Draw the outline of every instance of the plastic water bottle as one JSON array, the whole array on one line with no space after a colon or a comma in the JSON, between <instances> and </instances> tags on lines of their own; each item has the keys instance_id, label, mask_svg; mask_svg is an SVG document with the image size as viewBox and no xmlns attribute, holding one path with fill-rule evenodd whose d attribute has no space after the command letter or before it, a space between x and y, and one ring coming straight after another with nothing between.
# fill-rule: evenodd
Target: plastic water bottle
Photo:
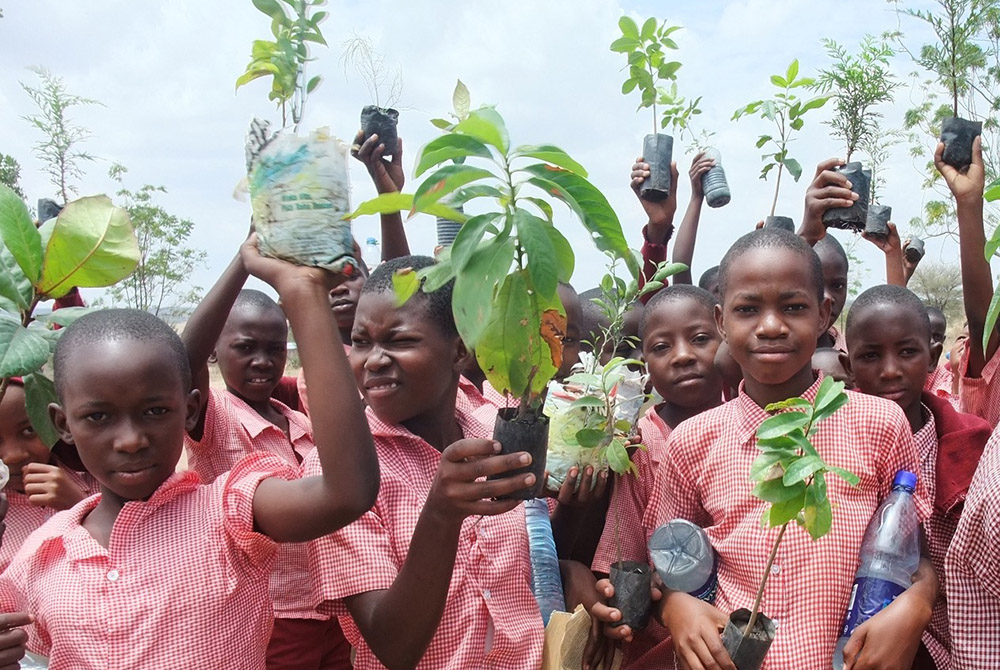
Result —
<instances>
[{"instance_id":1,"label":"plastic water bottle","mask_svg":"<svg viewBox=\"0 0 1000 670\"><path fill-rule=\"evenodd\" d=\"M381 252L378 240L373 237L369 237L366 241L365 247L362 254L363 259L370 272L381 263Z\"/></svg>"},{"instance_id":2,"label":"plastic water bottle","mask_svg":"<svg viewBox=\"0 0 1000 670\"><path fill-rule=\"evenodd\" d=\"M34 655L28 651L24 657L20 662L20 666L21 670L45 670L49 667L48 660L42 657Z\"/></svg>"},{"instance_id":3,"label":"plastic water bottle","mask_svg":"<svg viewBox=\"0 0 1000 670\"><path fill-rule=\"evenodd\" d=\"M722 164L721 152L712 146L704 150L705 158L714 160L716 164L701 176L703 190L707 206L714 208L721 207L729 203L731 198L731 193Z\"/></svg>"},{"instance_id":4,"label":"plastic water bottle","mask_svg":"<svg viewBox=\"0 0 1000 670\"><path fill-rule=\"evenodd\" d=\"M713 602L716 594L716 557L707 535L702 528L684 519L675 519L658 527L649 540L648 546L654 567L666 586L671 590L684 592L709 602Z\"/></svg>"},{"instance_id":5,"label":"plastic water bottle","mask_svg":"<svg viewBox=\"0 0 1000 670\"><path fill-rule=\"evenodd\" d=\"M566 607L562 584L558 557L549 517L549 510L545 499L538 498L524 501L525 519L528 537L533 591L539 607L544 624L547 625L552 611L565 611Z\"/></svg>"},{"instance_id":6,"label":"plastic water bottle","mask_svg":"<svg viewBox=\"0 0 1000 670\"><path fill-rule=\"evenodd\" d=\"M880 506L867 527L861 548L860 561L840 638L838 639L833 658L833 669L839 670L844 667L843 649L855 629L887 606L901 593L912 584L912 576L917 570L920 559L919 519L913 496L918 477L909 471L899 471L894 478L892 492Z\"/></svg>"}]
</instances>

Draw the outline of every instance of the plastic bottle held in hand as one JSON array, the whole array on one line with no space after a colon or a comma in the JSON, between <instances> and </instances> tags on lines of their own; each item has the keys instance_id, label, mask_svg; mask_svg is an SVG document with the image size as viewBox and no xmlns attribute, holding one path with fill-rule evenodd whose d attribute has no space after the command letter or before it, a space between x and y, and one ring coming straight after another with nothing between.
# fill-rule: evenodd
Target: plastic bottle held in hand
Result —
<instances>
[{"instance_id":1,"label":"plastic bottle held in hand","mask_svg":"<svg viewBox=\"0 0 1000 670\"><path fill-rule=\"evenodd\" d=\"M539 607L544 624L547 625L550 616L553 611L565 611L566 607L562 584L558 557L549 517L549 509L545 499L538 498L525 501L524 505L526 525L529 543L529 549L533 591Z\"/></svg>"},{"instance_id":2,"label":"plastic bottle held in hand","mask_svg":"<svg viewBox=\"0 0 1000 670\"><path fill-rule=\"evenodd\" d=\"M717 581L716 576L715 553L704 530L698 526L684 519L674 519L658 527L649 540L648 546L653 565L666 587L675 591L681 591L711 603L715 599Z\"/></svg>"},{"instance_id":3,"label":"plastic bottle held in hand","mask_svg":"<svg viewBox=\"0 0 1000 670\"><path fill-rule=\"evenodd\" d=\"M363 260L370 272L381 263L381 252L378 240L373 237L369 237L366 241L365 247L362 253Z\"/></svg>"},{"instance_id":4,"label":"plastic bottle held in hand","mask_svg":"<svg viewBox=\"0 0 1000 670\"><path fill-rule=\"evenodd\" d=\"M833 658L833 669L840 670L844 665L843 650L855 629L883 609L912 584L912 575L917 571L920 560L920 538L919 519L913 496L918 477L909 471L899 471L894 478L892 491L875 513L866 530L861 549L860 561L840 638L838 639Z\"/></svg>"}]
</instances>

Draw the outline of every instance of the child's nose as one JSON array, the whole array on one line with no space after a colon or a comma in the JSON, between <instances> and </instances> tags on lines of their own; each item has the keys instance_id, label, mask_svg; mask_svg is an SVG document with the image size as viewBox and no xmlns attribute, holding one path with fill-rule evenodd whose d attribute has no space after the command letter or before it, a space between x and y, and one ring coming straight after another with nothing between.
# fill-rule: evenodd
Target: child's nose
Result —
<instances>
[{"instance_id":1,"label":"child's nose","mask_svg":"<svg viewBox=\"0 0 1000 670\"><path fill-rule=\"evenodd\" d=\"M391 359L387 354L384 349L377 345L371 348L364 365L365 369L371 371L383 369L391 363Z\"/></svg>"},{"instance_id":2,"label":"child's nose","mask_svg":"<svg viewBox=\"0 0 1000 670\"><path fill-rule=\"evenodd\" d=\"M115 450L127 453L135 453L148 446L148 440L144 431L132 422L124 422L116 437L114 445Z\"/></svg>"},{"instance_id":3,"label":"child's nose","mask_svg":"<svg viewBox=\"0 0 1000 670\"><path fill-rule=\"evenodd\" d=\"M781 336L785 331L785 324L780 315L773 311L766 311L762 313L758 326L758 335L767 338L773 338Z\"/></svg>"},{"instance_id":4,"label":"child's nose","mask_svg":"<svg viewBox=\"0 0 1000 670\"><path fill-rule=\"evenodd\" d=\"M674 353L673 364L676 366L681 366L689 364L696 359L695 358L693 348L683 342L675 347Z\"/></svg>"}]
</instances>

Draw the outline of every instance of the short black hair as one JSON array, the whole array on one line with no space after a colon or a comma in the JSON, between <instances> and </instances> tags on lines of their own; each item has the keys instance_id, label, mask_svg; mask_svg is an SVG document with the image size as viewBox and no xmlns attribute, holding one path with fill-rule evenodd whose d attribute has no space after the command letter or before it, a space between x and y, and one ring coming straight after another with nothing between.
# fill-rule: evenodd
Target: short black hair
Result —
<instances>
[{"instance_id":1,"label":"short black hair","mask_svg":"<svg viewBox=\"0 0 1000 670\"><path fill-rule=\"evenodd\" d=\"M931 326L926 307L917 295L904 287L893 285L878 285L863 292L856 298L849 311L846 322L846 333L849 334L862 312L873 307L885 305L896 305L908 310L915 316L926 331L928 341L930 340Z\"/></svg>"},{"instance_id":2,"label":"short black hair","mask_svg":"<svg viewBox=\"0 0 1000 670\"><path fill-rule=\"evenodd\" d=\"M660 289L646 304L642 311L639 324L640 339L645 336L648 321L661 306L684 299L690 299L700 304L707 309L710 315L714 318L714 310L718 302L717 298L710 292L702 288L687 284L675 284Z\"/></svg>"},{"instance_id":3,"label":"short black hair","mask_svg":"<svg viewBox=\"0 0 1000 670\"><path fill-rule=\"evenodd\" d=\"M152 344L163 345L168 352L172 363L180 373L185 392L191 388L192 379L186 348L177 333L161 319L143 310L115 308L91 312L80 317L65 329L57 344L54 354L54 382L58 396L62 399L64 380L74 358L84 354L87 347L96 343L129 340Z\"/></svg>"},{"instance_id":4,"label":"short black hair","mask_svg":"<svg viewBox=\"0 0 1000 670\"><path fill-rule=\"evenodd\" d=\"M361 294L394 292L392 279L397 271L409 269L414 271L434 266L437 262L429 256L410 255L391 259L383 262L372 271L362 288ZM452 300L454 285L453 278L436 290L428 292L423 290L423 281L421 281L421 288L411 299L423 300L430 319L440 327L444 334L457 337L458 333L452 309Z\"/></svg>"},{"instance_id":5,"label":"short black hair","mask_svg":"<svg viewBox=\"0 0 1000 670\"><path fill-rule=\"evenodd\" d=\"M947 328L947 318L943 311L936 307L932 306L927 306L926 310L930 319L932 316L939 317L944 323Z\"/></svg>"},{"instance_id":6,"label":"short black hair","mask_svg":"<svg viewBox=\"0 0 1000 670\"><path fill-rule=\"evenodd\" d=\"M846 252L838 240L829 231L828 233L815 244L814 249L818 255L823 250L829 250L842 259L846 270L849 270L849 260Z\"/></svg>"},{"instance_id":7,"label":"short black hair","mask_svg":"<svg viewBox=\"0 0 1000 670\"><path fill-rule=\"evenodd\" d=\"M728 250L720 263L719 276L720 295L725 297L728 287L728 280L733 264L743 255L749 251L759 249L786 249L802 256L809 264L809 271L819 303L824 301L824 285L821 261L813 248L798 235L780 228L770 227L753 231L742 236Z\"/></svg>"},{"instance_id":8,"label":"short black hair","mask_svg":"<svg viewBox=\"0 0 1000 670\"><path fill-rule=\"evenodd\" d=\"M264 311L269 311L273 310L280 313L284 316L283 312L279 304L266 294L258 290L250 289L242 289L233 304L233 309L246 307L258 309Z\"/></svg>"},{"instance_id":9,"label":"short black hair","mask_svg":"<svg viewBox=\"0 0 1000 670\"><path fill-rule=\"evenodd\" d=\"M698 286L707 291L709 286L713 281L717 281L719 276L720 266L717 265L710 268L703 273L699 279Z\"/></svg>"}]
</instances>

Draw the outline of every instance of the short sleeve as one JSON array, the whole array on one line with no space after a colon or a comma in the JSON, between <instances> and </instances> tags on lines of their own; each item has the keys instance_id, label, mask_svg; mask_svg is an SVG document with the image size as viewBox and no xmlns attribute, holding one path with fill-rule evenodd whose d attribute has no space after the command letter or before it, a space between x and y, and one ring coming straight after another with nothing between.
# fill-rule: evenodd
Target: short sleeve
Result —
<instances>
[{"instance_id":1,"label":"short sleeve","mask_svg":"<svg viewBox=\"0 0 1000 670\"><path fill-rule=\"evenodd\" d=\"M32 606L30 590L36 582L32 577L31 565L35 547L30 550L19 551L9 566L0 577L0 613L28 612L36 617L36 622L23 628L28 634L27 648L34 653L48 657L51 646L51 639L43 621L38 620L38 611Z\"/></svg>"},{"instance_id":2,"label":"short sleeve","mask_svg":"<svg viewBox=\"0 0 1000 670\"><path fill-rule=\"evenodd\" d=\"M224 479L222 494L222 503L224 519L224 528L227 539L232 545L248 558L251 565L268 562L277 550L277 544L267 536L255 530L253 505L256 489L263 480L275 477L287 480L299 479L297 471L278 457L268 453L254 453L241 460Z\"/></svg>"},{"instance_id":3,"label":"short sleeve","mask_svg":"<svg viewBox=\"0 0 1000 670\"><path fill-rule=\"evenodd\" d=\"M963 554L957 557L965 564L968 574L974 575L979 585L997 601L1000 601L1000 572L997 568L1000 563L1000 491L994 490L986 492L979 500L975 509L967 509L968 514L963 514L962 525L962 535L970 540L964 548Z\"/></svg>"},{"instance_id":4,"label":"short sleeve","mask_svg":"<svg viewBox=\"0 0 1000 670\"><path fill-rule=\"evenodd\" d=\"M206 395L205 417L201 439L196 441L188 435L185 441L185 445L189 451L201 453L211 449L223 439L226 429L225 423L219 419L227 414L226 408L222 406L222 401L219 396L222 391L215 389L210 389Z\"/></svg>"}]
</instances>

